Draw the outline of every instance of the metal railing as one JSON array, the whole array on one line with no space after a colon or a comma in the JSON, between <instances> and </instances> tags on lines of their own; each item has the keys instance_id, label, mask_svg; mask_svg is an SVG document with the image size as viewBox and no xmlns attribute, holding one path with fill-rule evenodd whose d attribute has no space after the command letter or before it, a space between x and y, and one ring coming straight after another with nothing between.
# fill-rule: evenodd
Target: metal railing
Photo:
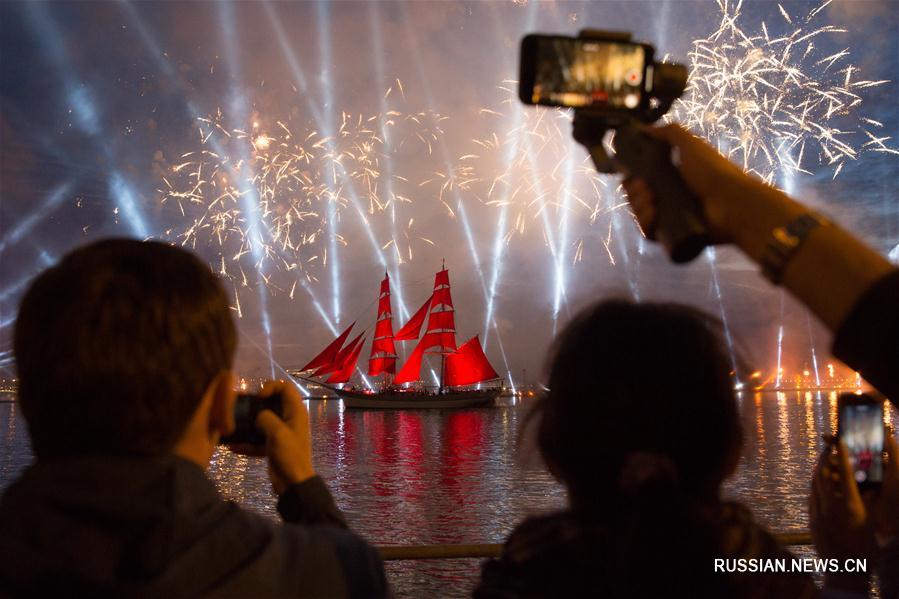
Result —
<instances>
[{"instance_id":1,"label":"metal railing","mask_svg":"<svg viewBox=\"0 0 899 599\"><path fill-rule=\"evenodd\" d=\"M497 557L501 555L503 544L436 544L434 545L381 545L377 547L382 559L386 561L401 560L457 559L480 559ZM812 545L811 534L807 531L796 531L792 532L777 533L773 535L780 545L785 546Z\"/></svg>"}]
</instances>

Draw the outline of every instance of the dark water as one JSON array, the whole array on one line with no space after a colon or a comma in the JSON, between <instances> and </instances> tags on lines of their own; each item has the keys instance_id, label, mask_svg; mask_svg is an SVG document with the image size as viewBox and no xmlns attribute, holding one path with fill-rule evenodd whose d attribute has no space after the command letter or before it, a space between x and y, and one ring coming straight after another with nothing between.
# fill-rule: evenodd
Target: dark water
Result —
<instances>
[{"instance_id":1,"label":"dark water","mask_svg":"<svg viewBox=\"0 0 899 599\"><path fill-rule=\"evenodd\" d=\"M364 412L344 411L339 401L309 401L318 471L325 477L354 529L376 544L484 543L501 542L517 521L527 515L564 506L564 491L544 470L518 438L529 403L508 400L496 407L456 411L392 411ZM836 430L836 394L791 392L744 395L740 402L746 441L738 473L728 482L726 494L749 505L759 521L776 532L808 528L806 505L810 475L822 446L821 435ZM398 561L388 564L388 575L399 597L455 597L468 595L478 575L479 560ZM209 471L224 495L254 510L276 518L264 461L219 451ZM8 483L30 460L26 430L15 403L0 403L0 487ZM897 419L895 410L887 418Z\"/></svg>"}]
</instances>

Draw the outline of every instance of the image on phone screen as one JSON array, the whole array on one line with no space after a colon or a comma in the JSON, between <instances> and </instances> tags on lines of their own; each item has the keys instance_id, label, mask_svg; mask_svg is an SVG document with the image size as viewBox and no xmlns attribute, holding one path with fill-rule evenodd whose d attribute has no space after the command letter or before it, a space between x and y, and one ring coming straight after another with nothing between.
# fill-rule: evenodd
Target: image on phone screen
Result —
<instances>
[{"instance_id":1,"label":"image on phone screen","mask_svg":"<svg viewBox=\"0 0 899 599\"><path fill-rule=\"evenodd\" d=\"M884 440L883 403L847 403L841 406L840 421L840 437L848 450L856 481L860 484L881 482L883 474L883 463L882 456Z\"/></svg>"},{"instance_id":2,"label":"image on phone screen","mask_svg":"<svg viewBox=\"0 0 899 599\"><path fill-rule=\"evenodd\" d=\"M547 36L537 38L536 57L536 68L531 101L536 104L549 104L573 107L600 106L616 109L635 109L640 106L643 92L646 62L646 49L638 44Z\"/></svg>"}]
</instances>

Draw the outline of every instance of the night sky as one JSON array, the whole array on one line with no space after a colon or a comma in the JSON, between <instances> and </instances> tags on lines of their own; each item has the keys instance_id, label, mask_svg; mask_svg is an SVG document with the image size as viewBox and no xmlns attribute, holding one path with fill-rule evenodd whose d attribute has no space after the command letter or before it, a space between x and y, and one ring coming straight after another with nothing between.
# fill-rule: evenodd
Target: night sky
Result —
<instances>
[{"instance_id":1,"label":"night sky","mask_svg":"<svg viewBox=\"0 0 899 599\"><path fill-rule=\"evenodd\" d=\"M490 147L482 142L537 120L536 108L521 107L513 95L520 36L532 31L574 34L583 27L628 30L677 62L687 63L692 40L709 36L718 26L722 15L714 0L649 2L395 2L287 3L85 2L0 4L0 360L5 376L12 376L12 331L17 305L31 277L76 246L111 235L186 242L219 271L224 263L241 335L237 367L246 376L302 365L352 320L371 328L378 285L386 267L406 306L394 294L395 327L429 295L434 275L444 258L453 284L459 342L479 333L498 372L536 379L552 335L580 306L609 295L689 302L726 319L737 349L756 368L773 368L781 323L785 366L790 370L826 360L829 340L822 327L789 297L770 287L733 249L717 249L713 270L707 255L686 267L671 266L658 248L644 243L624 207L592 213L572 197L552 198L554 187L516 186L516 170L504 177L506 207L498 206L491 188L508 164L508 146ZM166 198L167 183L183 187L192 168L173 170L221 139L223 152L241 173L252 173L259 164L247 147L199 117L267 139L284 138L310 146L332 132L368 130L385 143L378 153L375 206L366 191L371 181L353 174L360 153L340 159L345 175L319 167L328 144L319 145L314 164L300 169L322 196L309 201L305 189L275 186L257 232L270 251L245 247L237 231L253 230L252 222L238 219L222 243L209 227L183 235L208 207ZM892 1L835 0L815 17L816 26L834 24L847 30L816 37L816 56L850 51L840 64L858 67L856 79L892 81L857 91L863 101L840 118L853 129L866 117L880 124L866 126L893 149L899 139L899 16ZM899 262L899 204L896 200L899 155L865 150L869 138L858 131L846 138L862 151L838 175L810 149L801 173L788 182L792 192L835 218ZM561 131L550 139L524 134L521 168L544 169L550 182L567 176L584 204L614 207L617 178L605 178L598 205L581 149L569 139L567 123L548 111L541 131ZM316 214L294 225L295 239L305 233L308 244L287 249L274 242L267 226L292 201L306 202ZM757 34L763 20L774 35L789 30L776 2L745 2L741 28ZM821 3L782 2L785 11L798 21ZM387 141L381 136L388 111L395 113ZM440 190L450 170L458 175L455 186ZM258 201L255 190L234 205ZM570 157L556 174L562 152ZM337 201L322 200L337 189Z\"/></svg>"}]
</instances>

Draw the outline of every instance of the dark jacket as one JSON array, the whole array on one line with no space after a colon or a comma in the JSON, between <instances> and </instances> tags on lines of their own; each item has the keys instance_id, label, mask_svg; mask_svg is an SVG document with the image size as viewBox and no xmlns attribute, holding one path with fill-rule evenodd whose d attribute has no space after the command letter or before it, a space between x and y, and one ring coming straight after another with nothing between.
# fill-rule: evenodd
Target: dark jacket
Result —
<instances>
[{"instance_id":1,"label":"dark jacket","mask_svg":"<svg viewBox=\"0 0 899 599\"><path fill-rule=\"evenodd\" d=\"M883 278L872 286L854 306L834 336L833 354L857 371L895 406L899 409L899 269ZM881 596L899 599L899 538L894 538L878 551L875 567L880 579Z\"/></svg>"},{"instance_id":2,"label":"dark jacket","mask_svg":"<svg viewBox=\"0 0 899 599\"><path fill-rule=\"evenodd\" d=\"M899 269L874 284L855 305L835 334L833 346L834 355L858 372L894 404L899 408Z\"/></svg>"},{"instance_id":3,"label":"dark jacket","mask_svg":"<svg viewBox=\"0 0 899 599\"><path fill-rule=\"evenodd\" d=\"M607 523L591 522L568 511L526 520L515 529L504 545L502 556L484 563L480 582L474 593L475 599L508 599L572 597L632 598L641 597L673 597L780 598L799 599L817 596L818 591L808 575L787 573L714 573L715 559L784 559L788 567L793 556L778 545L775 539L755 523L747 509L735 503L724 503L717 509L712 530L686 526L681 530L676 526L651 540L642 536L636 541L620 528L613 515Z\"/></svg>"},{"instance_id":4,"label":"dark jacket","mask_svg":"<svg viewBox=\"0 0 899 599\"><path fill-rule=\"evenodd\" d=\"M389 595L381 560L372 547L346 529L346 525L323 481L318 476L288 489L279 501L279 511L290 524L278 524L222 499L199 466L177 457L154 459L69 458L37 461L6 491L0 502L0 591L4 596L221 597L383 597Z\"/></svg>"}]
</instances>

